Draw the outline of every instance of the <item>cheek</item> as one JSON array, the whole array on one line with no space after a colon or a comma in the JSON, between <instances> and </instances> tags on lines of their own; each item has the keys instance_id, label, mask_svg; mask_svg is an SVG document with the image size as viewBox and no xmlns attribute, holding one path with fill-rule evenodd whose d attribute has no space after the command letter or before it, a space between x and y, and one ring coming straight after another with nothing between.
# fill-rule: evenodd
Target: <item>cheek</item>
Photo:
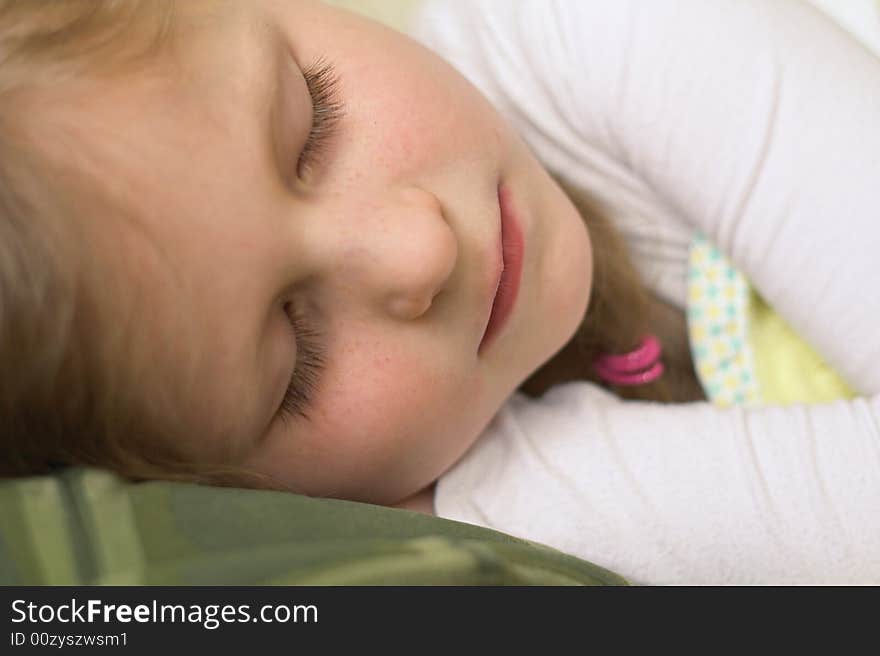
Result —
<instances>
[{"instance_id":1,"label":"cheek","mask_svg":"<svg viewBox=\"0 0 880 656\"><path fill-rule=\"evenodd\" d=\"M376 164L395 171L403 167L422 168L450 156L460 160L463 155L489 157L488 151L499 147L496 115L490 105L468 82L441 60L430 53L405 48L401 51L391 48L388 52L361 54L348 60L365 60L364 65L351 67L345 76L350 96L358 98L357 107L349 114L365 150L370 152Z\"/></svg>"},{"instance_id":2,"label":"cheek","mask_svg":"<svg viewBox=\"0 0 880 656\"><path fill-rule=\"evenodd\" d=\"M364 445L373 445L385 435L389 447L395 442L404 442L412 436L433 432L441 419L449 417L450 408L461 401L457 389L460 384L453 372L435 363L404 355L392 356L383 355L372 358L353 357L335 375L322 393L321 419L338 434L354 433L355 437L350 441Z\"/></svg>"},{"instance_id":3,"label":"cheek","mask_svg":"<svg viewBox=\"0 0 880 656\"><path fill-rule=\"evenodd\" d=\"M414 359L386 357L379 361L354 361L323 393L323 400L316 409L315 424L320 426L320 439L314 455L322 470L323 488L333 495L376 502L390 502L431 482L458 458L474 440L494 412L478 377L467 380L455 376L438 362L420 362Z\"/></svg>"}]
</instances>

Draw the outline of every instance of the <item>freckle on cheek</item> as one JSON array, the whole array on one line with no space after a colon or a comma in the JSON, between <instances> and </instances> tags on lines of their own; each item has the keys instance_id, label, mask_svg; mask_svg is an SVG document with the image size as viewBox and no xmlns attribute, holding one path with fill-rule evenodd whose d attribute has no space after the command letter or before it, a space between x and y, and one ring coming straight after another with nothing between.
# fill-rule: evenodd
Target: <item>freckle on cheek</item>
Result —
<instances>
[{"instance_id":1,"label":"freckle on cheek","mask_svg":"<svg viewBox=\"0 0 880 656\"><path fill-rule=\"evenodd\" d=\"M386 165L391 166L399 162L409 162L423 150L430 150L426 147L426 143L422 143L422 137L418 130L403 128L399 128L386 143L381 159ZM405 125L408 118L402 115L396 125Z\"/></svg>"}]
</instances>

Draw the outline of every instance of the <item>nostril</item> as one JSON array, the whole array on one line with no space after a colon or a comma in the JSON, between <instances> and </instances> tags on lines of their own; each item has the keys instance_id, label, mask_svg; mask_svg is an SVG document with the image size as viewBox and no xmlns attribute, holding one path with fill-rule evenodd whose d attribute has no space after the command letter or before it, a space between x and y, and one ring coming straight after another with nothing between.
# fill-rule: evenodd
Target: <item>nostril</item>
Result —
<instances>
[{"instance_id":1,"label":"nostril","mask_svg":"<svg viewBox=\"0 0 880 656\"><path fill-rule=\"evenodd\" d=\"M391 299L389 304L391 313L400 319L411 320L419 318L429 310L433 303L433 299L426 296L421 299L409 298L400 296L396 296Z\"/></svg>"}]
</instances>

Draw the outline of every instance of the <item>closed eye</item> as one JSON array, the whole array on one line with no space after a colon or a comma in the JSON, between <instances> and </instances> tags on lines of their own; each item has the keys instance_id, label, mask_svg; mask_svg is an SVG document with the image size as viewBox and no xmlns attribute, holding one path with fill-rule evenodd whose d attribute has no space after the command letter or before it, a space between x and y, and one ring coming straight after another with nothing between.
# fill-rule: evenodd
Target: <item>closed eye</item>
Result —
<instances>
[{"instance_id":1,"label":"closed eye","mask_svg":"<svg viewBox=\"0 0 880 656\"><path fill-rule=\"evenodd\" d=\"M339 79L333 66L321 58L302 72L312 103L312 121L308 135L297 161L297 176L301 178L308 176L318 164L343 115L344 106L339 97ZM325 363L325 351L318 332L307 315L303 313L300 306L289 301L284 307L294 334L297 354L293 372L277 414L284 422L291 421L298 417L308 419L307 409L312 399Z\"/></svg>"},{"instance_id":2,"label":"closed eye","mask_svg":"<svg viewBox=\"0 0 880 656\"><path fill-rule=\"evenodd\" d=\"M312 103L312 121L307 139L297 162L297 176L302 177L307 176L318 163L328 143L333 136L344 113L344 105L339 96L339 79L332 64L320 59L303 71L304 77Z\"/></svg>"},{"instance_id":3,"label":"closed eye","mask_svg":"<svg viewBox=\"0 0 880 656\"><path fill-rule=\"evenodd\" d=\"M289 301L284 307L296 341L296 360L293 372L279 409L279 417L285 422L301 417L308 420L307 410L317 387L326 362L325 356L326 352L320 334L315 328L307 315L302 312L299 306Z\"/></svg>"}]
</instances>

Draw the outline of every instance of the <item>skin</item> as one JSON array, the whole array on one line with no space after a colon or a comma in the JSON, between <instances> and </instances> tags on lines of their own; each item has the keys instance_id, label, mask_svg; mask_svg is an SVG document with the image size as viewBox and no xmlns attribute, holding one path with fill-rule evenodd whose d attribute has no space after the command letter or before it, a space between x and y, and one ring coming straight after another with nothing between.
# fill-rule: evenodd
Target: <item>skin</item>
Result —
<instances>
[{"instance_id":1,"label":"skin","mask_svg":"<svg viewBox=\"0 0 880 656\"><path fill-rule=\"evenodd\" d=\"M165 428L192 457L209 458L222 451L233 462L271 477L280 485L308 494L430 510L430 485L468 449L512 391L568 342L584 315L590 294L592 262L588 231L567 197L483 96L444 61L406 37L356 15L313 2L256 1L189 5L194 18L208 6L211 18L188 27L184 47L144 72L65 91L65 115L88 142L88 161L95 171L113 171L107 192L130 220L96 219L84 228L97 253L114 252L108 262L119 290L111 294L116 314L126 317L128 352L142 388L168 423ZM497 190L500 183L509 186L525 237L525 260L518 302L504 330L486 350L478 351L494 296L499 264L500 221ZM321 57L335 66L346 113L320 164L298 177L296 163L311 125L311 101L301 71ZM327 362L305 417L283 422L277 412L296 360L297 342L284 307L294 301L321 332Z\"/></svg>"}]
</instances>

